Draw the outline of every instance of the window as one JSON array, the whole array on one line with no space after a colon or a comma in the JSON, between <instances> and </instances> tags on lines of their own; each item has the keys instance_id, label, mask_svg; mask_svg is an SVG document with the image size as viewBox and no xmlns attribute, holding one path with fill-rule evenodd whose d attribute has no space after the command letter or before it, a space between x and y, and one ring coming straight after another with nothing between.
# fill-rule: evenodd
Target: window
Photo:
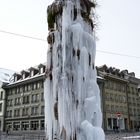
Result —
<instances>
[{"instance_id":1,"label":"window","mask_svg":"<svg viewBox=\"0 0 140 140\"><path fill-rule=\"evenodd\" d=\"M6 129L11 130L12 128L12 123L11 122L7 122L6 125Z\"/></svg>"},{"instance_id":2,"label":"window","mask_svg":"<svg viewBox=\"0 0 140 140\"><path fill-rule=\"evenodd\" d=\"M11 88L8 92L8 95L12 95L12 90Z\"/></svg>"},{"instance_id":3,"label":"window","mask_svg":"<svg viewBox=\"0 0 140 140\"><path fill-rule=\"evenodd\" d=\"M2 129L2 124L0 119L0 129Z\"/></svg>"},{"instance_id":4,"label":"window","mask_svg":"<svg viewBox=\"0 0 140 140\"><path fill-rule=\"evenodd\" d=\"M0 98L2 101L3 97L3 91L1 91Z\"/></svg>"},{"instance_id":5,"label":"window","mask_svg":"<svg viewBox=\"0 0 140 140\"><path fill-rule=\"evenodd\" d=\"M105 86L108 90L109 88L109 81L106 81L105 84Z\"/></svg>"},{"instance_id":6,"label":"window","mask_svg":"<svg viewBox=\"0 0 140 140\"><path fill-rule=\"evenodd\" d=\"M41 115L44 115L44 106L41 106Z\"/></svg>"},{"instance_id":7,"label":"window","mask_svg":"<svg viewBox=\"0 0 140 140\"><path fill-rule=\"evenodd\" d=\"M118 102L118 95L115 95L115 101Z\"/></svg>"},{"instance_id":8,"label":"window","mask_svg":"<svg viewBox=\"0 0 140 140\"><path fill-rule=\"evenodd\" d=\"M118 94L119 102L122 102L122 97L123 96L119 95Z\"/></svg>"},{"instance_id":9,"label":"window","mask_svg":"<svg viewBox=\"0 0 140 140\"><path fill-rule=\"evenodd\" d=\"M28 87L28 91L32 90L31 89L31 85L29 83Z\"/></svg>"},{"instance_id":10,"label":"window","mask_svg":"<svg viewBox=\"0 0 140 140\"><path fill-rule=\"evenodd\" d=\"M20 122L14 122L13 125L13 130L17 131L20 130Z\"/></svg>"},{"instance_id":11,"label":"window","mask_svg":"<svg viewBox=\"0 0 140 140\"><path fill-rule=\"evenodd\" d=\"M118 91L122 92L121 91L121 84L118 84Z\"/></svg>"},{"instance_id":12,"label":"window","mask_svg":"<svg viewBox=\"0 0 140 140\"><path fill-rule=\"evenodd\" d=\"M38 89L37 88L37 83L33 83L32 86L32 90Z\"/></svg>"},{"instance_id":13,"label":"window","mask_svg":"<svg viewBox=\"0 0 140 140\"><path fill-rule=\"evenodd\" d=\"M37 89L41 88L40 87L40 83L38 81L37 85Z\"/></svg>"},{"instance_id":14,"label":"window","mask_svg":"<svg viewBox=\"0 0 140 140\"><path fill-rule=\"evenodd\" d=\"M25 79L25 73L23 73L22 78L23 79Z\"/></svg>"},{"instance_id":15,"label":"window","mask_svg":"<svg viewBox=\"0 0 140 140\"><path fill-rule=\"evenodd\" d=\"M17 86L14 91L15 91L15 94L17 94Z\"/></svg>"},{"instance_id":16,"label":"window","mask_svg":"<svg viewBox=\"0 0 140 140\"><path fill-rule=\"evenodd\" d=\"M125 85L122 85L122 92L125 92Z\"/></svg>"},{"instance_id":17,"label":"window","mask_svg":"<svg viewBox=\"0 0 140 140\"><path fill-rule=\"evenodd\" d=\"M22 112L22 116L27 116L28 114L28 112L29 108L23 108Z\"/></svg>"},{"instance_id":18,"label":"window","mask_svg":"<svg viewBox=\"0 0 140 140\"><path fill-rule=\"evenodd\" d=\"M14 77L14 82L18 81L17 80L17 76Z\"/></svg>"},{"instance_id":19,"label":"window","mask_svg":"<svg viewBox=\"0 0 140 140\"><path fill-rule=\"evenodd\" d=\"M113 118L113 126L117 126L117 119L115 118Z\"/></svg>"},{"instance_id":20,"label":"window","mask_svg":"<svg viewBox=\"0 0 140 140\"><path fill-rule=\"evenodd\" d=\"M25 92L28 91L28 86L26 85L23 87L25 88Z\"/></svg>"},{"instance_id":21,"label":"window","mask_svg":"<svg viewBox=\"0 0 140 140\"><path fill-rule=\"evenodd\" d=\"M16 98L15 99L15 106L18 105L22 104L21 103L21 101L20 97Z\"/></svg>"},{"instance_id":22,"label":"window","mask_svg":"<svg viewBox=\"0 0 140 140\"><path fill-rule=\"evenodd\" d=\"M34 107L32 107L31 110L31 115L38 115L38 106Z\"/></svg>"},{"instance_id":23,"label":"window","mask_svg":"<svg viewBox=\"0 0 140 140\"><path fill-rule=\"evenodd\" d=\"M108 93L106 93L106 100L109 100L110 98L110 94Z\"/></svg>"},{"instance_id":24,"label":"window","mask_svg":"<svg viewBox=\"0 0 140 140\"><path fill-rule=\"evenodd\" d=\"M29 121L24 121L23 123L22 121L21 130L29 130Z\"/></svg>"},{"instance_id":25,"label":"window","mask_svg":"<svg viewBox=\"0 0 140 140\"><path fill-rule=\"evenodd\" d=\"M41 95L41 101L44 101L44 92L42 92Z\"/></svg>"},{"instance_id":26,"label":"window","mask_svg":"<svg viewBox=\"0 0 140 140\"><path fill-rule=\"evenodd\" d=\"M17 93L20 93L20 89L21 88L17 87Z\"/></svg>"},{"instance_id":27,"label":"window","mask_svg":"<svg viewBox=\"0 0 140 140\"><path fill-rule=\"evenodd\" d=\"M39 100L39 94L36 94L32 95L32 103L38 102Z\"/></svg>"},{"instance_id":28,"label":"window","mask_svg":"<svg viewBox=\"0 0 140 140\"><path fill-rule=\"evenodd\" d=\"M28 100L30 99L29 96L29 95L25 96L23 98L23 104L29 104L30 101Z\"/></svg>"},{"instance_id":29,"label":"window","mask_svg":"<svg viewBox=\"0 0 140 140\"><path fill-rule=\"evenodd\" d=\"M43 67L40 68L40 73L43 73Z\"/></svg>"},{"instance_id":30,"label":"window","mask_svg":"<svg viewBox=\"0 0 140 140\"><path fill-rule=\"evenodd\" d=\"M128 97L128 103L131 103L131 99L132 98Z\"/></svg>"},{"instance_id":31,"label":"window","mask_svg":"<svg viewBox=\"0 0 140 140\"><path fill-rule=\"evenodd\" d=\"M2 112L2 103L0 103L0 112Z\"/></svg>"},{"instance_id":32,"label":"window","mask_svg":"<svg viewBox=\"0 0 140 140\"><path fill-rule=\"evenodd\" d=\"M112 129L112 119L110 118L108 118L108 128L111 129Z\"/></svg>"},{"instance_id":33,"label":"window","mask_svg":"<svg viewBox=\"0 0 140 140\"><path fill-rule=\"evenodd\" d=\"M132 109L133 108L129 108L129 112L131 116L133 114Z\"/></svg>"},{"instance_id":34,"label":"window","mask_svg":"<svg viewBox=\"0 0 140 140\"><path fill-rule=\"evenodd\" d=\"M111 112L115 112L113 111L115 110L114 105L111 105Z\"/></svg>"},{"instance_id":35,"label":"window","mask_svg":"<svg viewBox=\"0 0 140 140\"><path fill-rule=\"evenodd\" d=\"M106 105L106 110L109 111L110 111L110 106L108 105Z\"/></svg>"},{"instance_id":36,"label":"window","mask_svg":"<svg viewBox=\"0 0 140 140\"><path fill-rule=\"evenodd\" d=\"M42 89L44 86L44 84L42 80L40 84L41 86Z\"/></svg>"},{"instance_id":37,"label":"window","mask_svg":"<svg viewBox=\"0 0 140 140\"><path fill-rule=\"evenodd\" d=\"M116 106L116 112L120 112L119 106Z\"/></svg>"},{"instance_id":38,"label":"window","mask_svg":"<svg viewBox=\"0 0 140 140\"><path fill-rule=\"evenodd\" d=\"M134 93L134 89L135 88L131 87L131 93Z\"/></svg>"},{"instance_id":39,"label":"window","mask_svg":"<svg viewBox=\"0 0 140 140\"><path fill-rule=\"evenodd\" d=\"M110 94L110 101L114 101L114 95Z\"/></svg>"},{"instance_id":40,"label":"window","mask_svg":"<svg viewBox=\"0 0 140 140\"><path fill-rule=\"evenodd\" d=\"M8 110L6 113L6 116L9 117L7 118L12 117L12 110Z\"/></svg>"},{"instance_id":41,"label":"window","mask_svg":"<svg viewBox=\"0 0 140 140\"><path fill-rule=\"evenodd\" d=\"M113 81L109 81L109 88L112 89L113 89Z\"/></svg>"},{"instance_id":42,"label":"window","mask_svg":"<svg viewBox=\"0 0 140 140\"><path fill-rule=\"evenodd\" d=\"M37 89L37 85L38 84L34 83L34 89Z\"/></svg>"},{"instance_id":43,"label":"window","mask_svg":"<svg viewBox=\"0 0 140 140\"><path fill-rule=\"evenodd\" d=\"M39 122L37 121L31 121L31 130L38 130L39 128Z\"/></svg>"},{"instance_id":44,"label":"window","mask_svg":"<svg viewBox=\"0 0 140 140\"><path fill-rule=\"evenodd\" d=\"M122 112L124 111L124 107L123 106L119 106L119 111Z\"/></svg>"},{"instance_id":45,"label":"window","mask_svg":"<svg viewBox=\"0 0 140 140\"><path fill-rule=\"evenodd\" d=\"M44 120L41 120L41 130L44 130L45 128L45 124Z\"/></svg>"},{"instance_id":46,"label":"window","mask_svg":"<svg viewBox=\"0 0 140 140\"><path fill-rule=\"evenodd\" d=\"M14 100L10 99L8 100L7 101L7 105L8 107L13 105L13 101Z\"/></svg>"},{"instance_id":47,"label":"window","mask_svg":"<svg viewBox=\"0 0 140 140\"><path fill-rule=\"evenodd\" d=\"M14 117L19 117L20 115L20 109L15 109L14 112Z\"/></svg>"},{"instance_id":48,"label":"window","mask_svg":"<svg viewBox=\"0 0 140 140\"><path fill-rule=\"evenodd\" d=\"M136 114L136 110L135 107L133 111L135 112L133 112L135 116Z\"/></svg>"},{"instance_id":49,"label":"window","mask_svg":"<svg viewBox=\"0 0 140 140\"><path fill-rule=\"evenodd\" d=\"M126 102L126 97L124 96L123 95L122 100L125 104Z\"/></svg>"},{"instance_id":50,"label":"window","mask_svg":"<svg viewBox=\"0 0 140 140\"><path fill-rule=\"evenodd\" d=\"M19 87L19 92L20 94L23 90L23 87Z\"/></svg>"}]
</instances>

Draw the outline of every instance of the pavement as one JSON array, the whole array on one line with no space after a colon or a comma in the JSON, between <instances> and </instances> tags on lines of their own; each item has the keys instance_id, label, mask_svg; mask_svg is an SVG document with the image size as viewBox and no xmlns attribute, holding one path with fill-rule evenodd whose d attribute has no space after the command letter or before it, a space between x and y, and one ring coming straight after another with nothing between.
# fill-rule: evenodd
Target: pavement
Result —
<instances>
[{"instance_id":1,"label":"pavement","mask_svg":"<svg viewBox=\"0 0 140 140\"><path fill-rule=\"evenodd\" d=\"M104 140L140 140L140 132L132 132L128 133L120 132L116 133L112 132L113 133L106 133L106 139Z\"/></svg>"},{"instance_id":2,"label":"pavement","mask_svg":"<svg viewBox=\"0 0 140 140\"><path fill-rule=\"evenodd\" d=\"M45 140L45 135L44 137L43 133L39 133L41 132L37 133L26 133L22 134L24 133L19 133L15 134L11 133L8 134L4 133L0 135L0 140ZM130 133L126 132L128 133L120 132L115 132L117 133L113 132L108 132L110 133L106 133L106 136L105 140L140 140L140 132L128 132Z\"/></svg>"}]
</instances>

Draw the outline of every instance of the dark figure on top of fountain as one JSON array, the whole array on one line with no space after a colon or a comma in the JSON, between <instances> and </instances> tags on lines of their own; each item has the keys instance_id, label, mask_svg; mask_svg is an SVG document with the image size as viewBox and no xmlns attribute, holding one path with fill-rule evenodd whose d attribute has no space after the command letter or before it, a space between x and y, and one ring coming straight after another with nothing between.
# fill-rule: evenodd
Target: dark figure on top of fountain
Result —
<instances>
[{"instance_id":1,"label":"dark figure on top of fountain","mask_svg":"<svg viewBox=\"0 0 140 140\"><path fill-rule=\"evenodd\" d=\"M84 5L82 4L86 5L86 7L90 9L92 7L94 7L95 9L96 4L95 0L80 0L82 5ZM66 1L71 1L75 2L77 0L55 0L55 2L62 2L62 3Z\"/></svg>"},{"instance_id":2,"label":"dark figure on top of fountain","mask_svg":"<svg viewBox=\"0 0 140 140\"><path fill-rule=\"evenodd\" d=\"M91 10L91 8L95 8L96 7L96 3L94 2L94 0L80 0L82 9L85 9L85 11L87 11L88 14L90 14L90 10ZM91 1L93 1L91 2ZM85 8L86 8L86 9Z\"/></svg>"}]
</instances>

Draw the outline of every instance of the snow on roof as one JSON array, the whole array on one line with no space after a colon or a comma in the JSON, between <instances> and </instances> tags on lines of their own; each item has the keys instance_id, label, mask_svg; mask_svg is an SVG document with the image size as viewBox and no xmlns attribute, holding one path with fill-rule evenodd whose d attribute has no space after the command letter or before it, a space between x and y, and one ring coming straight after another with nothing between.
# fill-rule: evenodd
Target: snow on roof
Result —
<instances>
[{"instance_id":1,"label":"snow on roof","mask_svg":"<svg viewBox=\"0 0 140 140\"><path fill-rule=\"evenodd\" d=\"M99 76L96 77L99 79L105 79Z\"/></svg>"},{"instance_id":2,"label":"snow on roof","mask_svg":"<svg viewBox=\"0 0 140 140\"><path fill-rule=\"evenodd\" d=\"M15 82L12 82L7 85L12 85L26 81L30 80L31 79L32 79L43 76L46 74L44 73L40 74L37 74L31 77L30 76L24 79L21 79Z\"/></svg>"},{"instance_id":3,"label":"snow on roof","mask_svg":"<svg viewBox=\"0 0 140 140\"><path fill-rule=\"evenodd\" d=\"M14 76L15 74L20 75L21 75L22 72L28 72L29 74L29 69L34 68L32 69L37 69L38 71L39 66L46 66L46 62L42 63L40 63L40 64L33 67L31 67L27 69L23 70L19 72L16 72L8 69L0 68L0 82L8 83L12 83L13 81ZM41 75L38 75L34 76L33 77L33 78L37 76L39 76Z\"/></svg>"},{"instance_id":4,"label":"snow on roof","mask_svg":"<svg viewBox=\"0 0 140 140\"><path fill-rule=\"evenodd\" d=\"M2 68L0 68L0 81L4 83L10 83L11 78L14 73L14 71Z\"/></svg>"}]
</instances>

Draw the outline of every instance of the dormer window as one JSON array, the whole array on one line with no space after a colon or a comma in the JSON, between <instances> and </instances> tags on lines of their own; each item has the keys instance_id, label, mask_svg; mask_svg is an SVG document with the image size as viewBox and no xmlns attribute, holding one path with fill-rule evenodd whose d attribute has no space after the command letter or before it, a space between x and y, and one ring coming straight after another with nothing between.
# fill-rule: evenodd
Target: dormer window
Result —
<instances>
[{"instance_id":1,"label":"dormer window","mask_svg":"<svg viewBox=\"0 0 140 140\"><path fill-rule=\"evenodd\" d=\"M15 82L21 79L21 75L17 73L15 73L14 76L14 82Z\"/></svg>"},{"instance_id":2,"label":"dormer window","mask_svg":"<svg viewBox=\"0 0 140 140\"><path fill-rule=\"evenodd\" d=\"M40 73L43 73L43 68L40 68Z\"/></svg>"},{"instance_id":3,"label":"dormer window","mask_svg":"<svg viewBox=\"0 0 140 140\"><path fill-rule=\"evenodd\" d=\"M41 64L38 66L39 70L40 75L41 74L45 72L45 65Z\"/></svg>"},{"instance_id":4,"label":"dormer window","mask_svg":"<svg viewBox=\"0 0 140 140\"><path fill-rule=\"evenodd\" d=\"M34 76L34 71L32 69L31 74L31 76Z\"/></svg>"},{"instance_id":5,"label":"dormer window","mask_svg":"<svg viewBox=\"0 0 140 140\"><path fill-rule=\"evenodd\" d=\"M15 83L17 80L17 76L15 76L14 79Z\"/></svg>"},{"instance_id":6,"label":"dormer window","mask_svg":"<svg viewBox=\"0 0 140 140\"><path fill-rule=\"evenodd\" d=\"M21 70L22 79L24 79L28 77L29 75L29 71L23 70L22 72Z\"/></svg>"},{"instance_id":7,"label":"dormer window","mask_svg":"<svg viewBox=\"0 0 140 140\"><path fill-rule=\"evenodd\" d=\"M23 79L25 79L25 72L22 76Z\"/></svg>"},{"instance_id":8,"label":"dormer window","mask_svg":"<svg viewBox=\"0 0 140 140\"><path fill-rule=\"evenodd\" d=\"M37 68L32 67L28 70L30 71L30 75L31 77L37 74L39 71Z\"/></svg>"}]
</instances>

